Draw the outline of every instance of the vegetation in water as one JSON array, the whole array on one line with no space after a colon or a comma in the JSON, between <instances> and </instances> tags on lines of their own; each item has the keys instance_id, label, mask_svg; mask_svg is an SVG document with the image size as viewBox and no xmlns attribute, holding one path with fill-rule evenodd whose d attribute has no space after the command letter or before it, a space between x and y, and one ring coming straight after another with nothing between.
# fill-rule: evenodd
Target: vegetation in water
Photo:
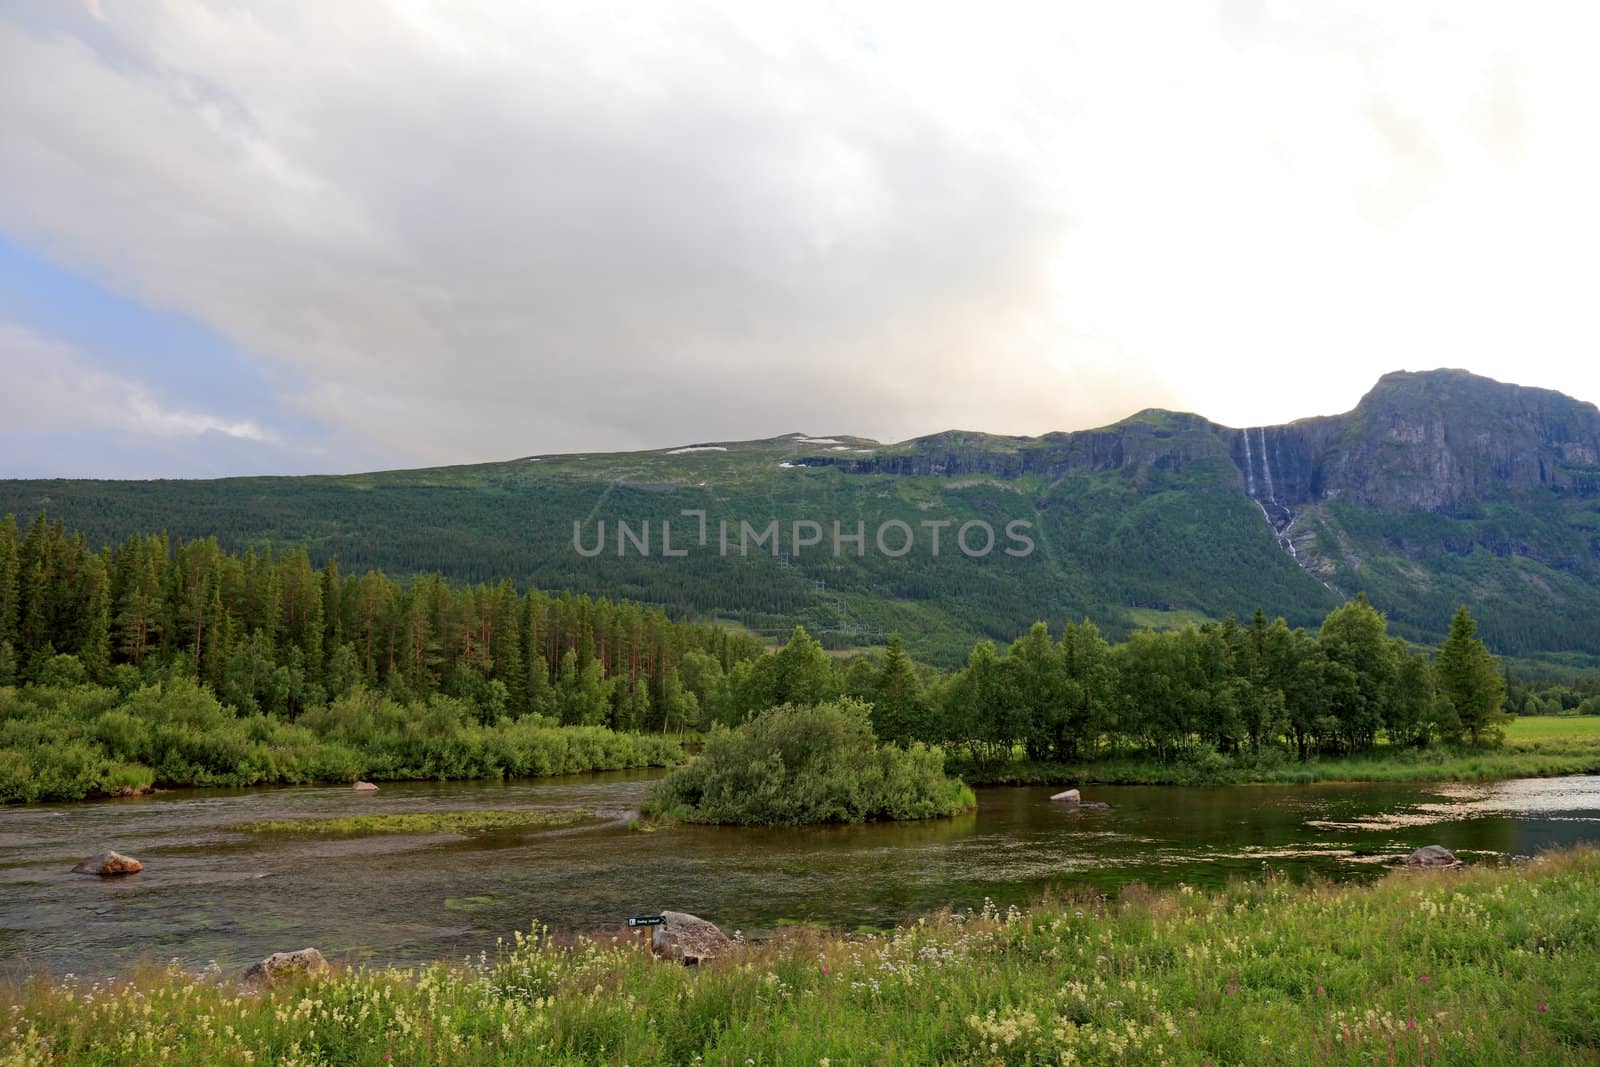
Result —
<instances>
[{"instance_id":1,"label":"vegetation in water","mask_svg":"<svg viewBox=\"0 0 1600 1067\"><path fill-rule=\"evenodd\" d=\"M355 816L291 819L249 822L236 825L231 829L252 833L309 834L349 836L381 834L480 833L508 830L567 826L593 816L588 811L580 811L486 810L372 814Z\"/></svg>"},{"instance_id":2,"label":"vegetation in water","mask_svg":"<svg viewBox=\"0 0 1600 1067\"><path fill-rule=\"evenodd\" d=\"M509 939L494 953L419 969L343 969L249 992L225 976L150 969L110 980L31 978L0 985L0 1062L10 1065L155 1062L176 1066L262 1063L419 1064L843 1065L848 1064L1094 1065L1307 1064L1577 1064L1600 1057L1600 852L1586 849L1543 857L1525 866L1457 872L1397 872L1373 885L1298 885L1272 875L1217 891L1126 889L1121 896L1048 899L1028 911L985 909L938 914L883 935L836 935L800 929L694 969L652 958L632 936L556 938L541 930Z\"/></svg>"},{"instance_id":3,"label":"vegetation in water","mask_svg":"<svg viewBox=\"0 0 1600 1067\"><path fill-rule=\"evenodd\" d=\"M917 743L906 749L876 742L866 704L847 700L816 705L784 705L764 712L737 729L716 731L708 738L700 756L658 783L647 812L668 818L701 823L792 825L889 819L922 819L958 814L976 806L971 789L944 774L942 753Z\"/></svg>"}]
</instances>

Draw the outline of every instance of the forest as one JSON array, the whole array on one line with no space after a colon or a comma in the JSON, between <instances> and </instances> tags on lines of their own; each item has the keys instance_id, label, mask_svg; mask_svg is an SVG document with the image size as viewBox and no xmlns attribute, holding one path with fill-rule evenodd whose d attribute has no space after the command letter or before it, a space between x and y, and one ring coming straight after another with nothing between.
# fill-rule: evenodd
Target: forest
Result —
<instances>
[{"instance_id":1,"label":"forest","mask_svg":"<svg viewBox=\"0 0 1600 1067\"><path fill-rule=\"evenodd\" d=\"M1005 649L979 641L961 668L947 673L913 661L896 636L882 654L833 657L801 626L773 653L753 637L624 602L516 589L509 583L456 586L434 575L402 584L376 571L344 575L334 560L315 570L304 551L226 553L213 538L178 542L153 534L92 552L83 537L41 517L22 530L10 516L0 523L0 797L29 800L137 791L153 784L239 784L383 777L480 777L674 762L659 736L736 726L772 707L854 699L871 707L871 728L883 742L940 744L980 767L1026 758L1060 762L1133 752L1150 759L1273 752L1296 758L1367 752L1376 746L1495 742L1505 715L1508 681L1463 607L1436 656L1409 646L1363 596L1332 609L1315 632L1265 616L1137 632L1114 645L1087 619L1053 630L1042 621ZM1512 685L1511 696L1533 711L1556 699ZM590 728L576 755L560 729Z\"/></svg>"}]
</instances>

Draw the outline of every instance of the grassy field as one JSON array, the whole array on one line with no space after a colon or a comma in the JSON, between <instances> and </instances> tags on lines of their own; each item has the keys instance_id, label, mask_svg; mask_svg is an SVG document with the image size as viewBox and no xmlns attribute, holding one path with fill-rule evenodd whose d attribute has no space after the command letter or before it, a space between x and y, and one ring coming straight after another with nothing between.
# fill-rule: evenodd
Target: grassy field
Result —
<instances>
[{"instance_id":1,"label":"grassy field","mask_svg":"<svg viewBox=\"0 0 1600 1067\"><path fill-rule=\"evenodd\" d=\"M1506 732L1508 742L1525 742L1549 740L1600 740L1600 716L1525 716L1513 719Z\"/></svg>"},{"instance_id":2,"label":"grassy field","mask_svg":"<svg viewBox=\"0 0 1600 1067\"><path fill-rule=\"evenodd\" d=\"M893 1064L1576 1064L1600 1060L1600 850L1550 855L1519 868L1397 873L1367 886L1299 885L1271 876L1216 892L1131 888L1120 897L1047 900L1030 911L940 914L876 937L797 932L694 970L654 959L630 936L556 940L541 932L507 940L497 954L419 970L338 970L254 993L227 977L155 969L108 981L38 978L0 988L0 1064L630 1064L798 1065Z\"/></svg>"},{"instance_id":3,"label":"grassy field","mask_svg":"<svg viewBox=\"0 0 1600 1067\"><path fill-rule=\"evenodd\" d=\"M979 767L953 760L951 768L971 784L1215 784L1416 781L1462 781L1600 773L1600 717L1548 717L1522 717L1510 723L1503 746L1493 747L1435 745L1425 749L1384 746L1360 756L1319 757L1303 762L1277 751L1237 756L1209 752L1164 763L1142 758L1108 758L1078 763L1031 763L1024 761L996 767Z\"/></svg>"}]
</instances>

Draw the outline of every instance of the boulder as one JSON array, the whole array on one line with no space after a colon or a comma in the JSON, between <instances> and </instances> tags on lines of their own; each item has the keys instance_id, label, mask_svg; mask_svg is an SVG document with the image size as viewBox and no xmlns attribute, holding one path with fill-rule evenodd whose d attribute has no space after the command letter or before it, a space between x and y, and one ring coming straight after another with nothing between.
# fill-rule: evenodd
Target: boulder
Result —
<instances>
[{"instance_id":1,"label":"boulder","mask_svg":"<svg viewBox=\"0 0 1600 1067\"><path fill-rule=\"evenodd\" d=\"M102 876L116 876L136 873L143 870L143 864L137 860L114 851L107 851L81 861L72 869L73 873Z\"/></svg>"},{"instance_id":2,"label":"boulder","mask_svg":"<svg viewBox=\"0 0 1600 1067\"><path fill-rule=\"evenodd\" d=\"M319 950L312 946L300 950L276 953L249 967L242 976L242 981L268 984L280 978L320 972L328 968L329 964Z\"/></svg>"},{"instance_id":3,"label":"boulder","mask_svg":"<svg viewBox=\"0 0 1600 1067\"><path fill-rule=\"evenodd\" d=\"M1053 801L1059 801L1071 803L1078 803L1081 799L1080 791L1076 787L1053 795L1050 799Z\"/></svg>"},{"instance_id":4,"label":"boulder","mask_svg":"<svg viewBox=\"0 0 1600 1067\"><path fill-rule=\"evenodd\" d=\"M1405 866L1419 868L1446 868L1462 866L1462 862L1447 849L1439 845L1430 845L1418 849L1404 858Z\"/></svg>"},{"instance_id":5,"label":"boulder","mask_svg":"<svg viewBox=\"0 0 1600 1067\"><path fill-rule=\"evenodd\" d=\"M661 911L665 922L652 928L651 947L656 954L690 965L695 965L728 953L735 943L713 923L690 914L672 911Z\"/></svg>"},{"instance_id":6,"label":"boulder","mask_svg":"<svg viewBox=\"0 0 1600 1067\"><path fill-rule=\"evenodd\" d=\"M373 792L378 791L379 787L372 783L365 781L357 781L353 786L353 790L363 792Z\"/></svg>"}]
</instances>

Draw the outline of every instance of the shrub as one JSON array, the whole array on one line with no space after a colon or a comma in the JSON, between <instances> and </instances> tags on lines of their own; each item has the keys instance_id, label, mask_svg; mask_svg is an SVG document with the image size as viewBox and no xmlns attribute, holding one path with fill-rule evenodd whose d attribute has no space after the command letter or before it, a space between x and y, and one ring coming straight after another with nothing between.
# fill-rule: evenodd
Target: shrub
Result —
<instances>
[{"instance_id":1,"label":"shrub","mask_svg":"<svg viewBox=\"0 0 1600 1067\"><path fill-rule=\"evenodd\" d=\"M970 788L943 773L943 753L918 744L908 749L878 745L870 723L868 706L856 700L812 705L786 705L768 710L735 730L718 729L709 737L701 757L662 780L648 806L648 812L693 822L737 824L792 825L884 819L917 819L955 815L976 805Z\"/></svg>"}]
</instances>

